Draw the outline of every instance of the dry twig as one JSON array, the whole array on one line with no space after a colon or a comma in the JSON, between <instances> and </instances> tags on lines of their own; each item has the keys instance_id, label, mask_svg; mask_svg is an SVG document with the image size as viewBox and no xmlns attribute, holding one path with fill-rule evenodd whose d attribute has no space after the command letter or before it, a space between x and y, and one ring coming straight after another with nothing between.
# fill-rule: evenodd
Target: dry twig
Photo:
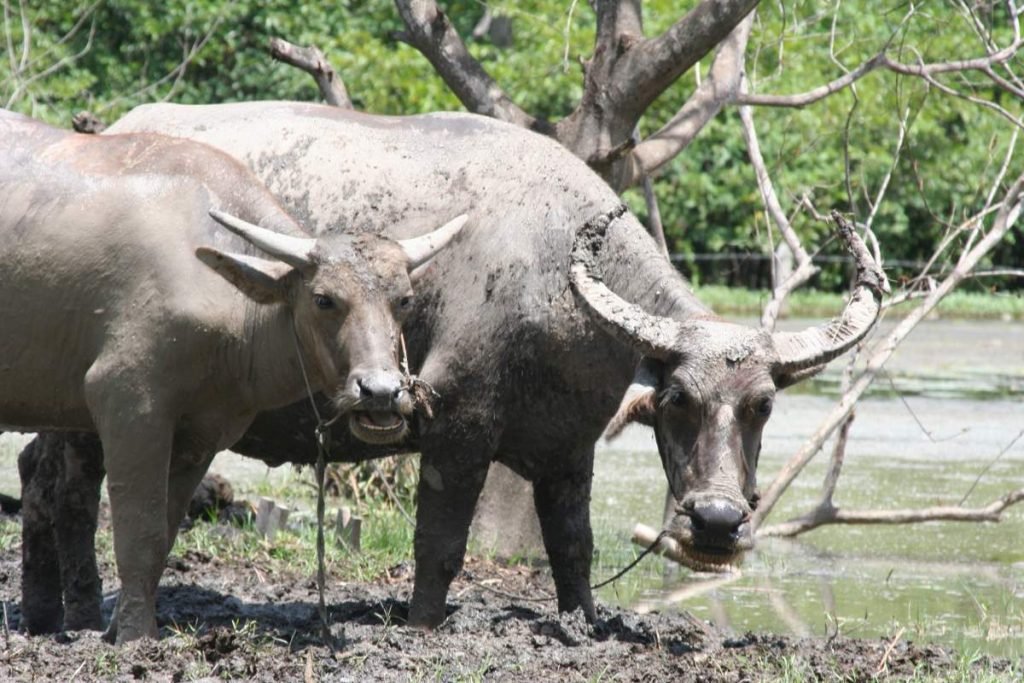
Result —
<instances>
[{"instance_id":1,"label":"dry twig","mask_svg":"<svg viewBox=\"0 0 1024 683\"><path fill-rule=\"evenodd\" d=\"M270 53L273 59L298 68L307 73L315 80L321 95L327 104L345 109L352 109L352 104L342 79L319 48L315 46L301 47L277 37L270 39Z\"/></svg>"},{"instance_id":2,"label":"dry twig","mask_svg":"<svg viewBox=\"0 0 1024 683\"><path fill-rule=\"evenodd\" d=\"M1024 189L1024 175L1020 175L1006 193L991 228L983 233L980 221L973 232L979 237L972 247L962 254L954 270L925 297L914 311L909 314L876 346L863 369L826 418L814 433L788 462L765 491L753 519L755 527L762 522L784 492L806 465L819 451L825 441L845 419L900 343L938 304L942 299L970 274L982 258L998 244L1017 220L1021 212ZM843 521L851 521L851 516L843 515ZM864 523L879 523L866 518Z\"/></svg>"}]
</instances>

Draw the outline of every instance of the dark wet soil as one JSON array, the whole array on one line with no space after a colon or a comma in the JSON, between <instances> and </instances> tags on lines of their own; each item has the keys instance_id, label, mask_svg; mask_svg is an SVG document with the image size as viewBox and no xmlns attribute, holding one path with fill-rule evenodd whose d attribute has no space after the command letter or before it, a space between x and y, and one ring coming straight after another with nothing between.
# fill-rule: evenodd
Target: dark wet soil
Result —
<instances>
[{"instance_id":1,"label":"dark wet soil","mask_svg":"<svg viewBox=\"0 0 1024 683\"><path fill-rule=\"evenodd\" d=\"M169 560L157 604L162 639L114 647L92 631L33 637L19 633L20 544L0 554L0 587L8 627L0 635L0 680L168 680L339 681L476 680L499 681L716 681L909 679L914 676L944 680L962 677L957 655L936 647L889 640L801 639L763 634L728 637L685 613L642 615L602 606L597 624L587 624L580 613L558 614L552 602L529 601L521 596L547 596L553 584L544 570L471 559L449 594L449 618L432 633L404 626L412 583L411 565L397 565L373 582L345 582L343 577L330 577L326 596L333 648L321 638L315 582L312 576L276 571L253 562L194 553ZM971 670L997 674L1010 666L1010 662L982 659ZM105 586L116 586L111 567L103 567Z\"/></svg>"}]
</instances>

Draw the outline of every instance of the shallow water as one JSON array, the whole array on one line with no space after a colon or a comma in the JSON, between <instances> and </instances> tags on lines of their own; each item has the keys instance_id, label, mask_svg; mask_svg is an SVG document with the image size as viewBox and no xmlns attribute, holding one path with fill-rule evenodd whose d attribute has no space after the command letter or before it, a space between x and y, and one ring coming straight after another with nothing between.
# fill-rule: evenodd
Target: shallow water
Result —
<instances>
[{"instance_id":1,"label":"shallow water","mask_svg":"<svg viewBox=\"0 0 1024 683\"><path fill-rule=\"evenodd\" d=\"M866 637L902 637L1006 656L1024 657L1024 503L1007 510L1000 524L939 522L896 526L828 526L794 539L762 539L737 575L713 576L667 569L664 560L648 559L630 575L602 592L602 598L642 610L686 609L741 634L749 630L818 635L836 633ZM835 504L852 509L893 509L958 504L969 490L966 507L982 507L1024 483L1024 405L1020 399L1024 378L1024 326L1016 323L939 323L920 328L889 366L894 388L885 377L858 407ZM664 492L663 476L651 432L632 427L616 442L599 446L592 510L603 578L625 564L636 552L625 545L636 521L659 529ZM807 392L781 394L765 435L758 479L764 487L832 407L838 372L834 369ZM767 522L779 522L811 509L817 501L831 443L792 486Z\"/></svg>"}]
</instances>

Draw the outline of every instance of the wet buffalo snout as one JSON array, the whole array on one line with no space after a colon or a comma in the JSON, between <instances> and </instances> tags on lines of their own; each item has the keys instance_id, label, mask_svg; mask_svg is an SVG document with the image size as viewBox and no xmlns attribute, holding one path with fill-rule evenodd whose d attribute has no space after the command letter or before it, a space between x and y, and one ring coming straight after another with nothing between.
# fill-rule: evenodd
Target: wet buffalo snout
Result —
<instances>
[{"instance_id":1,"label":"wet buffalo snout","mask_svg":"<svg viewBox=\"0 0 1024 683\"><path fill-rule=\"evenodd\" d=\"M367 410L390 410L398 403L403 391L401 379L397 374L380 371L376 371L357 376L354 383L355 392L359 398L360 406Z\"/></svg>"},{"instance_id":2,"label":"wet buffalo snout","mask_svg":"<svg viewBox=\"0 0 1024 683\"><path fill-rule=\"evenodd\" d=\"M733 549L749 532L749 515L747 510L730 500L723 498L711 498L694 503L690 511L690 516L693 533L698 545L724 549Z\"/></svg>"}]
</instances>

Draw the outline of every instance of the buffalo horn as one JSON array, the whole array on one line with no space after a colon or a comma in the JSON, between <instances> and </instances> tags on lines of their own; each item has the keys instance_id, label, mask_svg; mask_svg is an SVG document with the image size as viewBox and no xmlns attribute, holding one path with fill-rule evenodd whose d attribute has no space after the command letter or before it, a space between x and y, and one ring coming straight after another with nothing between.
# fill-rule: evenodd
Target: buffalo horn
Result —
<instances>
[{"instance_id":1,"label":"buffalo horn","mask_svg":"<svg viewBox=\"0 0 1024 683\"><path fill-rule=\"evenodd\" d=\"M602 282L591 275L583 262L574 262L570 269L571 282L578 297L596 318L605 331L645 355L661 360L667 360L678 353L677 341L681 334L681 327L676 321L649 314L638 306L626 301L613 292Z\"/></svg>"},{"instance_id":2,"label":"buffalo horn","mask_svg":"<svg viewBox=\"0 0 1024 683\"><path fill-rule=\"evenodd\" d=\"M842 354L863 338L875 323L881 307L881 296L889 290L886 278L849 222L834 210L832 216L837 225L837 230L856 262L857 272L849 302L841 315L820 326L807 329L797 333L776 332L772 335L779 360L775 368L776 374L786 374L799 372L823 365Z\"/></svg>"},{"instance_id":3,"label":"buffalo horn","mask_svg":"<svg viewBox=\"0 0 1024 683\"><path fill-rule=\"evenodd\" d=\"M467 214L461 214L444 225L429 233L418 237L399 241L399 245L404 249L408 262L408 267L410 271L429 260L452 240L460 231L468 219Z\"/></svg>"},{"instance_id":4,"label":"buffalo horn","mask_svg":"<svg viewBox=\"0 0 1024 683\"><path fill-rule=\"evenodd\" d=\"M310 266L310 254L314 247L316 242L315 238L303 238L286 235L252 224L237 217L214 209L209 211L210 216L225 227L246 240L261 250L296 268L306 268Z\"/></svg>"}]
</instances>

